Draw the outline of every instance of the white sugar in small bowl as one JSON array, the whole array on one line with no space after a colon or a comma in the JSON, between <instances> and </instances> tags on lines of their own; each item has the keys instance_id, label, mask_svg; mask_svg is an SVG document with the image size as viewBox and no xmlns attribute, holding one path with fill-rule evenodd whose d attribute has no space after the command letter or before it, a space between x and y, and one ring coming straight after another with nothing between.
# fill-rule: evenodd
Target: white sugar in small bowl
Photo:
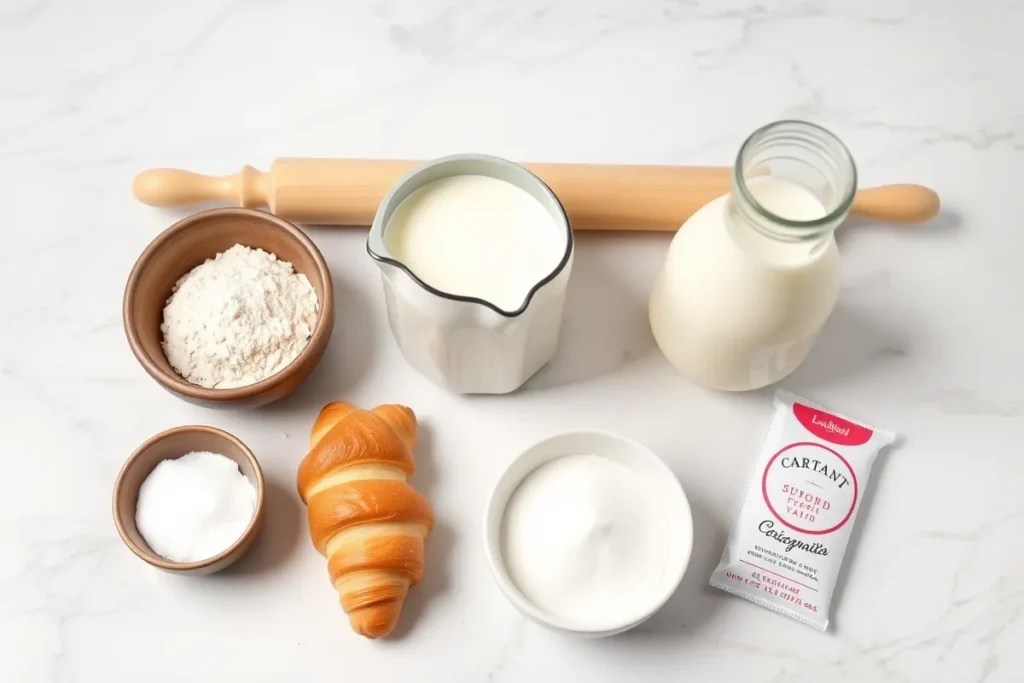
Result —
<instances>
[{"instance_id":1,"label":"white sugar in small bowl","mask_svg":"<svg viewBox=\"0 0 1024 683\"><path fill-rule=\"evenodd\" d=\"M514 459L495 485L487 505L484 528L485 550L494 579L505 597L521 612L534 621L557 632L591 638L605 637L624 632L644 622L661 608L677 589L686 571L692 550L693 536L692 515L686 495L677 477L659 457L638 442L615 434L599 430L583 430L557 434L538 442ZM540 608L519 589L511 577L503 556L502 539L505 510L515 491L527 476L542 465L562 457L577 454L593 454L605 457L628 467L638 475L652 496L656 496L667 516L667 532L664 541L668 548L666 565L659 581L628 615L621 614L605 619L584 622L565 618Z\"/></svg>"},{"instance_id":2,"label":"white sugar in small bowl","mask_svg":"<svg viewBox=\"0 0 1024 683\"><path fill-rule=\"evenodd\" d=\"M236 437L224 431L210 426L192 425L169 429L154 436L141 445L125 462L115 483L112 501L112 509L115 525L120 536L128 548L138 557L150 565L165 571L178 574L205 575L224 569L240 559L253 545L257 538L263 517L265 485L261 467L253 452ZM196 451L213 452L229 458L237 464L241 473L248 478L256 490L256 509L248 526L238 539L221 553L197 562L175 562L163 558L149 547L135 523L139 492L144 481L160 462Z\"/></svg>"}]
</instances>

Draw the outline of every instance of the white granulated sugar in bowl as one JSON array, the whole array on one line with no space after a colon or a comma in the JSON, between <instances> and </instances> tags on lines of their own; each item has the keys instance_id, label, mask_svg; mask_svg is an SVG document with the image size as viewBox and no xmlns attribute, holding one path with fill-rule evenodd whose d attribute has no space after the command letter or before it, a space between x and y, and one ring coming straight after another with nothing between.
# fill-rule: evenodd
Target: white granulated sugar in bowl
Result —
<instances>
[{"instance_id":1,"label":"white granulated sugar in bowl","mask_svg":"<svg viewBox=\"0 0 1024 683\"><path fill-rule=\"evenodd\" d=\"M177 282L163 312L163 349L172 367L190 383L207 388L234 388L256 383L280 371L298 356L309 342L318 317L319 300L306 275L294 272L292 265L263 250L236 245L193 269Z\"/></svg>"}]
</instances>

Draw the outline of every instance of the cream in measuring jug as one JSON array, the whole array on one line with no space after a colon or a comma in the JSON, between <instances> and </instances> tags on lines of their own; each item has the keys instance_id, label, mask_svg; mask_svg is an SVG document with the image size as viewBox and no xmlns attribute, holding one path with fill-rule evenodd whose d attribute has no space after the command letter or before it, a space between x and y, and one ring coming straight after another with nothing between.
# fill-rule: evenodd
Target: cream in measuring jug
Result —
<instances>
[{"instance_id":1,"label":"cream in measuring jug","mask_svg":"<svg viewBox=\"0 0 1024 683\"><path fill-rule=\"evenodd\" d=\"M654 338L669 361L690 378L707 387L724 390L751 390L776 382L791 373L807 356L836 303L839 286L839 256L832 233L848 214L856 189L856 171L850 154L834 135L815 125L798 121L781 121L757 130L742 146L735 165L732 192L705 205L686 222L673 239L663 267L655 281L648 307Z\"/></svg>"},{"instance_id":2,"label":"cream in measuring jug","mask_svg":"<svg viewBox=\"0 0 1024 683\"><path fill-rule=\"evenodd\" d=\"M557 346L567 283L572 264L573 242L569 222L557 198L539 178L515 163L483 155L456 155L424 164L404 177L383 200L370 231L366 248L381 267L389 324L404 356L414 367L440 385L458 393L506 393L514 390L552 358Z\"/></svg>"},{"instance_id":3,"label":"cream in measuring jug","mask_svg":"<svg viewBox=\"0 0 1024 683\"><path fill-rule=\"evenodd\" d=\"M540 202L526 191L507 181L486 175L468 174L440 178L420 187L403 200L391 216L383 239L391 255L427 284L446 293L482 299L506 311L514 311L523 304L532 287L556 268L565 252L565 234L557 229L556 220Z\"/></svg>"}]
</instances>

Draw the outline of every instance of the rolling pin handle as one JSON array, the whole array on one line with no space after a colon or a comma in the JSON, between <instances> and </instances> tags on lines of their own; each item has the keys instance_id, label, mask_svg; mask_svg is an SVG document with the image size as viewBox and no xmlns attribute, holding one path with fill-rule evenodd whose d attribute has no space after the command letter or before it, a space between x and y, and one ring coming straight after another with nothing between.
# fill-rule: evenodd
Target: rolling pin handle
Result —
<instances>
[{"instance_id":1,"label":"rolling pin handle","mask_svg":"<svg viewBox=\"0 0 1024 683\"><path fill-rule=\"evenodd\" d=\"M852 209L852 213L863 217L892 223L909 224L924 222L935 218L940 212L941 203L938 194L930 188L913 184L894 184L863 189L857 192Z\"/></svg>"},{"instance_id":2,"label":"rolling pin handle","mask_svg":"<svg viewBox=\"0 0 1024 683\"><path fill-rule=\"evenodd\" d=\"M257 208L270 205L270 174L259 170L251 166L245 165L237 176L237 201L240 206L248 208Z\"/></svg>"},{"instance_id":3,"label":"rolling pin handle","mask_svg":"<svg viewBox=\"0 0 1024 683\"><path fill-rule=\"evenodd\" d=\"M247 207L256 207L268 204L269 175L246 165L241 172L224 176L209 176L182 170L165 168L149 169L138 174L133 181L133 195L140 201L151 206L167 208L179 208L201 203L218 201L232 203Z\"/></svg>"}]
</instances>

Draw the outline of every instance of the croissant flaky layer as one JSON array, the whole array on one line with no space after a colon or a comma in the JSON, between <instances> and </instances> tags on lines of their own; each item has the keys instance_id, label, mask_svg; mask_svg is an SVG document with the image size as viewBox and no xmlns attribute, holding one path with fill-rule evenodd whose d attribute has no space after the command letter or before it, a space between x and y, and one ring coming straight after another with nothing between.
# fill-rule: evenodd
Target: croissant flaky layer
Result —
<instances>
[{"instance_id":1,"label":"croissant flaky layer","mask_svg":"<svg viewBox=\"0 0 1024 683\"><path fill-rule=\"evenodd\" d=\"M413 469L412 451L418 426L411 408L387 404L366 412L346 403L330 403L321 411L311 431L311 449L299 466L298 490L308 509L309 532L314 545L328 560L328 572L355 631L373 639L388 635L396 625L409 587L420 582L424 561L424 540L435 524L430 503L405 481Z\"/></svg>"},{"instance_id":2,"label":"croissant flaky layer","mask_svg":"<svg viewBox=\"0 0 1024 683\"><path fill-rule=\"evenodd\" d=\"M328 542L337 534L353 527L382 523L409 523L430 528L434 524L432 511L428 501L405 481L389 479L361 479L336 484L312 495L307 502L310 533L314 544L322 553L327 554Z\"/></svg>"},{"instance_id":3,"label":"croissant flaky layer","mask_svg":"<svg viewBox=\"0 0 1024 683\"><path fill-rule=\"evenodd\" d=\"M405 406L389 405L378 406L371 411L357 409L347 403L335 402L323 407L311 431L311 448L299 466L298 487L303 500L314 490L328 485L320 480L330 474L340 474L343 470L359 465L378 465L397 469L402 475L402 479L413 472L412 448L416 440L417 422L413 411Z\"/></svg>"}]
</instances>

